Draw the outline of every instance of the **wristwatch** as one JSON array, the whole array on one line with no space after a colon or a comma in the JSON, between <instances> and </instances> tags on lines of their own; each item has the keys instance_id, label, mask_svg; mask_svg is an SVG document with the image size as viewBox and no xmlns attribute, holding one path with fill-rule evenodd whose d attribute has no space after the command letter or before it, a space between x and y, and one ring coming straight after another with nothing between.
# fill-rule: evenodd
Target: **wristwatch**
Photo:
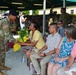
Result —
<instances>
[{"instance_id":1,"label":"wristwatch","mask_svg":"<svg viewBox=\"0 0 76 75\"><path fill-rule=\"evenodd\" d=\"M46 56L45 52L44 54L44 58Z\"/></svg>"}]
</instances>

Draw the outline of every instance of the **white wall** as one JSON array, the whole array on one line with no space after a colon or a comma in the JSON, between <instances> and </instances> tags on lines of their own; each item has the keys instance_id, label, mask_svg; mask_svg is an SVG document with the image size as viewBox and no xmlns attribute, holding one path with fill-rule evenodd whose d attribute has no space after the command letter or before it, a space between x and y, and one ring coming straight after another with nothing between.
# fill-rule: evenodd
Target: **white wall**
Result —
<instances>
[{"instance_id":1,"label":"white wall","mask_svg":"<svg viewBox=\"0 0 76 75\"><path fill-rule=\"evenodd\" d=\"M74 13L72 14L76 14L76 6L68 6L70 7L66 7L66 12L70 14L71 14L71 10L74 10ZM61 14L60 10L62 9L60 8L54 8L53 11L57 11L57 14ZM50 9L46 9L46 14L49 14L50 13ZM43 10L39 10L39 15L43 14Z\"/></svg>"},{"instance_id":2,"label":"white wall","mask_svg":"<svg viewBox=\"0 0 76 75\"><path fill-rule=\"evenodd\" d=\"M74 14L76 14L76 6L68 6L70 7L66 7L66 12L70 14L71 14L71 10L74 10ZM57 14L61 14L60 11L61 8L54 8L54 11L57 11Z\"/></svg>"},{"instance_id":3,"label":"white wall","mask_svg":"<svg viewBox=\"0 0 76 75\"><path fill-rule=\"evenodd\" d=\"M42 15L43 14L43 10L39 10L39 15ZM46 11L46 15L50 13L50 9L47 9Z\"/></svg>"},{"instance_id":4,"label":"white wall","mask_svg":"<svg viewBox=\"0 0 76 75\"><path fill-rule=\"evenodd\" d=\"M76 6L72 6L74 7L67 7L67 11L70 15L71 14L71 10L74 10L74 14L76 14Z\"/></svg>"},{"instance_id":5,"label":"white wall","mask_svg":"<svg viewBox=\"0 0 76 75\"><path fill-rule=\"evenodd\" d=\"M74 10L74 14L76 14L76 6L69 6L68 8L67 6L66 12L70 14L71 14L71 10ZM57 14L62 14L60 12L61 8L54 8L53 11L57 11ZM50 14L50 9L46 9L46 15L49 14ZM43 15L43 10L39 10L39 15ZM30 10L30 15L32 15L32 10Z\"/></svg>"}]
</instances>

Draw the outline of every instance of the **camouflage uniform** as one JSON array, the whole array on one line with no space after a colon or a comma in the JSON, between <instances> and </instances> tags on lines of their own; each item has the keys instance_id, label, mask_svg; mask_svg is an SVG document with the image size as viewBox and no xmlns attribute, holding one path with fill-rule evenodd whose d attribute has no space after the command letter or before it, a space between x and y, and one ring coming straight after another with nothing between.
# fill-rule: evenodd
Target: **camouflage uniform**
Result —
<instances>
[{"instance_id":1,"label":"camouflage uniform","mask_svg":"<svg viewBox=\"0 0 76 75\"><path fill-rule=\"evenodd\" d=\"M5 53L8 49L8 43L9 41L13 41L14 39L11 34L11 26L9 21L8 18L4 17L6 18L0 19L0 63L4 64L5 57Z\"/></svg>"},{"instance_id":2,"label":"camouflage uniform","mask_svg":"<svg viewBox=\"0 0 76 75\"><path fill-rule=\"evenodd\" d=\"M12 34L15 34L17 29L17 25L16 22L10 22L10 30Z\"/></svg>"},{"instance_id":3,"label":"camouflage uniform","mask_svg":"<svg viewBox=\"0 0 76 75\"><path fill-rule=\"evenodd\" d=\"M60 21L63 21L63 27L65 28L71 21L71 16L67 13L63 13L65 14L61 14L59 18Z\"/></svg>"}]
</instances>

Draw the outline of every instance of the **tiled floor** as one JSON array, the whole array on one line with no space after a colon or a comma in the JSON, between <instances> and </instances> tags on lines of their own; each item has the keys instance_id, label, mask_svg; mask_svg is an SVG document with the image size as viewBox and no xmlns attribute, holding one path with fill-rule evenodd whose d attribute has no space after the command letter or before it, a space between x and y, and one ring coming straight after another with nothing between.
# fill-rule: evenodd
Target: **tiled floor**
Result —
<instances>
[{"instance_id":1,"label":"tiled floor","mask_svg":"<svg viewBox=\"0 0 76 75\"><path fill-rule=\"evenodd\" d=\"M31 75L31 74L26 64L26 61L25 63L21 63L21 53L22 55L21 50L17 52L13 52L13 49L11 49L7 52L6 53L5 65L11 68L12 69L8 71L4 71L6 74L11 75ZM26 57L25 56L25 58L26 58Z\"/></svg>"}]
</instances>

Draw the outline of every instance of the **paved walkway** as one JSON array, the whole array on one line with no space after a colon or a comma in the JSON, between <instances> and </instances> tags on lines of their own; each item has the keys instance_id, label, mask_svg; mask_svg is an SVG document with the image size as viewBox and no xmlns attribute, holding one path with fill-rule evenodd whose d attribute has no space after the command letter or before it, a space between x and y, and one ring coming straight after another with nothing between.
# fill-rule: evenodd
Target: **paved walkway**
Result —
<instances>
[{"instance_id":1,"label":"paved walkway","mask_svg":"<svg viewBox=\"0 0 76 75\"><path fill-rule=\"evenodd\" d=\"M6 53L5 65L11 68L12 69L8 71L4 71L6 74L11 75L31 75L31 74L26 64L26 61L25 63L21 63L21 53L22 55L21 50L17 52L13 52L13 49L11 49L7 52ZM26 57L25 56L25 58L26 58Z\"/></svg>"}]
</instances>

